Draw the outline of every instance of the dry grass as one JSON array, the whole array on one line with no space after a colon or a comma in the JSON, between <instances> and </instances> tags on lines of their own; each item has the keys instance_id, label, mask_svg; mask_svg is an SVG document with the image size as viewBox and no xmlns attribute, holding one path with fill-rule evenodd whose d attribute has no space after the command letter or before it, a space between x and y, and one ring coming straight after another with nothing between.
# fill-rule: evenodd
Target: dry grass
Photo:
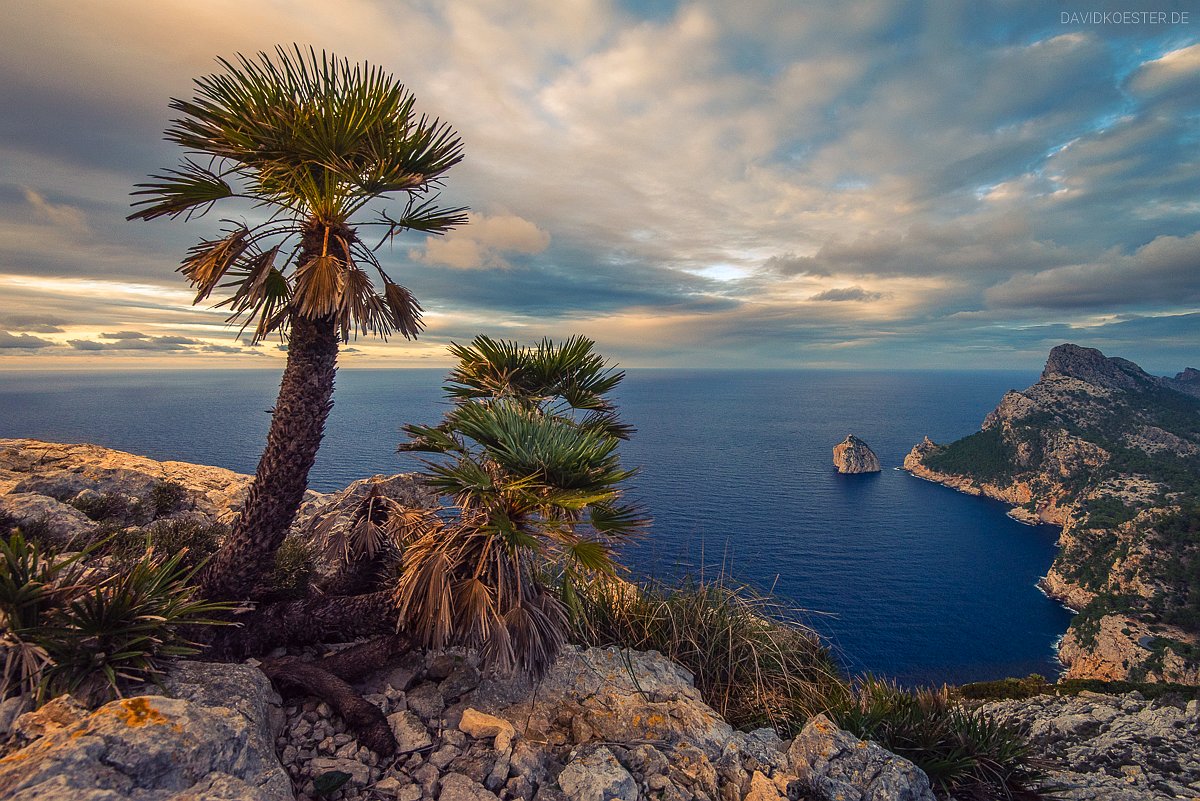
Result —
<instances>
[{"instance_id":1,"label":"dry grass","mask_svg":"<svg viewBox=\"0 0 1200 801\"><path fill-rule=\"evenodd\" d=\"M573 638L582 645L616 645L641 650L657 650L690 670L705 700L733 725L744 730L768 725L786 733L800 728L807 719L841 701L848 689L829 653L814 632L795 621L793 612L747 587L722 578L669 587L658 584L639 585L610 581L596 582L565 600L573 615Z\"/></svg>"}]
</instances>

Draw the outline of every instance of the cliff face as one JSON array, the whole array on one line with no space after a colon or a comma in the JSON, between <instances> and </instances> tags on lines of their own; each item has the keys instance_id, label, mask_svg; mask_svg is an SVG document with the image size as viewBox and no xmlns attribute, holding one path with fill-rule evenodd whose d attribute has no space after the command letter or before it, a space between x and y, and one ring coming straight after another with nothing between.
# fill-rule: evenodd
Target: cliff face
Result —
<instances>
[{"instance_id":1,"label":"cliff face","mask_svg":"<svg viewBox=\"0 0 1200 801\"><path fill-rule=\"evenodd\" d=\"M833 463L838 472L848 474L868 473L881 471L880 463L876 455L864 441L852 435L848 435L846 439L833 448Z\"/></svg>"},{"instance_id":2,"label":"cliff face","mask_svg":"<svg viewBox=\"0 0 1200 801\"><path fill-rule=\"evenodd\" d=\"M1039 382L1024 390L1007 392L977 433L943 447L927 439L912 449L903 466L913 474L969 493L995 498L1014 505L1010 515L1024 522L1062 525L1058 555L1043 583L1044 590L1079 612L1062 643L1059 654L1071 678L1166 680L1200 684L1200 399L1200 372L1190 368L1170 379L1152 376L1128 360L1105 357L1100 351L1067 344L1052 349Z\"/></svg>"}]
</instances>

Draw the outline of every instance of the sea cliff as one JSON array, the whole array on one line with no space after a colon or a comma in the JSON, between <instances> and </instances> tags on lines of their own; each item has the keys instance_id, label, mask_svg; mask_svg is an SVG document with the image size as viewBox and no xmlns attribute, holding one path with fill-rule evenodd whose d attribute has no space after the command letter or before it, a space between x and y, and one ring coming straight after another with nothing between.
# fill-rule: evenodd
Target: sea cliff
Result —
<instances>
[{"instance_id":1,"label":"sea cliff","mask_svg":"<svg viewBox=\"0 0 1200 801\"><path fill-rule=\"evenodd\" d=\"M1066 344L1053 348L1039 382L1023 391L1008 391L975 434L944 446L925 439L910 451L903 466L914 475L969 493L997 499L1012 505L1011 515L1022 522L1061 525L1058 554L1041 586L1077 613L1058 650L1070 678L1122 679L1200 684L1200 513L1200 384L1191 368L1172 378L1152 376L1128 360L1106 357L1097 350Z\"/></svg>"}]
</instances>

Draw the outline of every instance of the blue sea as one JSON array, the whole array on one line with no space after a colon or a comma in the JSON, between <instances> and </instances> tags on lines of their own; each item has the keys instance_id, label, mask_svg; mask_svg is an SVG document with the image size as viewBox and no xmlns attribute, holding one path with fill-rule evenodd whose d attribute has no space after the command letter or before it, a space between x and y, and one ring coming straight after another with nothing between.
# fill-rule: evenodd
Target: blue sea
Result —
<instances>
[{"instance_id":1,"label":"blue sea","mask_svg":"<svg viewBox=\"0 0 1200 801\"><path fill-rule=\"evenodd\" d=\"M623 416L639 430L623 448L624 462L641 468L631 491L655 519L649 535L624 549L623 558L635 575L675 578L723 573L774 593L824 635L848 670L893 677L907 683L952 683L1040 673L1056 675L1055 645L1071 615L1035 588L1054 558L1057 528L1024 526L1008 518L1003 504L967 496L899 471L905 453L925 435L943 443L974 432L1007 389L1029 386L1036 374L1004 372L906 372L630 370L618 394ZM210 464L252 473L264 439L280 375L277 371L231 371L0 373L0 436L95 443L158 458ZM334 490L359 477L417 469L414 457L395 453L403 423L434 423L446 408L440 390L444 370L344 370L338 375L335 405L311 482L315 490ZM844 476L832 470L831 448L851 432L869 443L885 468L880 474Z\"/></svg>"}]
</instances>

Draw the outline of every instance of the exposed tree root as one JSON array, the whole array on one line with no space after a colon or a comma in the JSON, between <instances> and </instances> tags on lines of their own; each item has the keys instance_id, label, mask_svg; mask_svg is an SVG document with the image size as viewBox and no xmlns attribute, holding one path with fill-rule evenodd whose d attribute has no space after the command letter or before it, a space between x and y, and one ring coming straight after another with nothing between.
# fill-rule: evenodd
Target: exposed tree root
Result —
<instances>
[{"instance_id":1,"label":"exposed tree root","mask_svg":"<svg viewBox=\"0 0 1200 801\"><path fill-rule=\"evenodd\" d=\"M325 669L319 663L305 662L293 656L264 661L260 667L280 692L300 691L320 698L336 710L356 736L359 742L381 756L392 756L396 749L395 738L382 711L362 698L348 682Z\"/></svg>"}]
</instances>

